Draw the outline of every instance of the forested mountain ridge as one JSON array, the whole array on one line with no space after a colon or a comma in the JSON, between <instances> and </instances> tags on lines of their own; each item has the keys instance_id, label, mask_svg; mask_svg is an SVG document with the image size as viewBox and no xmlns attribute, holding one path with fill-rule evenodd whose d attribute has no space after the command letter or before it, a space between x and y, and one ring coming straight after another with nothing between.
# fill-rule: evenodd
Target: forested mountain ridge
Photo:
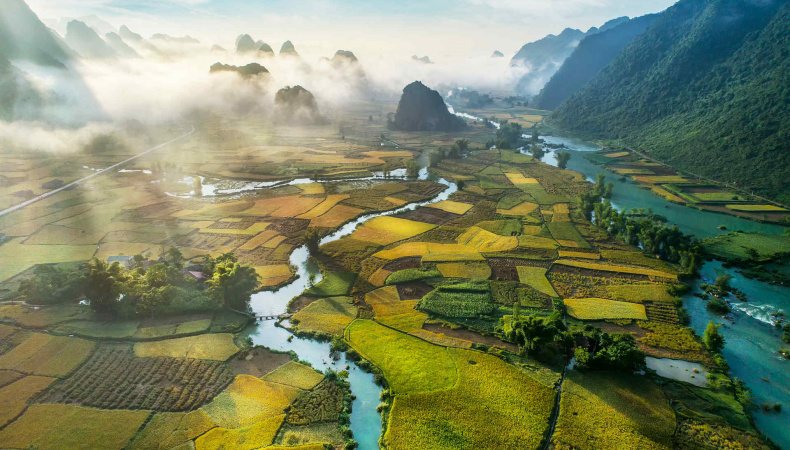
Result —
<instances>
[{"instance_id":1,"label":"forested mountain ridge","mask_svg":"<svg viewBox=\"0 0 790 450\"><path fill-rule=\"evenodd\" d=\"M785 202L790 202L790 155L786 149L790 131L790 35L790 6L787 0L682 0L662 14L650 29L641 35L593 80L556 110L552 120L563 128L596 138L619 139L681 169L693 172L750 189Z\"/></svg>"},{"instance_id":2,"label":"forested mountain ridge","mask_svg":"<svg viewBox=\"0 0 790 450\"><path fill-rule=\"evenodd\" d=\"M651 14L629 20L614 27L585 37L541 91L533 102L533 106L542 109L554 109L576 92L582 88L619 55L622 50L649 27L657 18L659 14Z\"/></svg>"}]
</instances>

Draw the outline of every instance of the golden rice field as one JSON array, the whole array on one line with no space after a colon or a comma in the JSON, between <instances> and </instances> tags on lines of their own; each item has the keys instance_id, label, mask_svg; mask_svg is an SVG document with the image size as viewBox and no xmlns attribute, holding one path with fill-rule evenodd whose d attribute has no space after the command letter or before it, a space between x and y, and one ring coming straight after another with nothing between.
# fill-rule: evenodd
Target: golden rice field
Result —
<instances>
[{"instance_id":1,"label":"golden rice field","mask_svg":"<svg viewBox=\"0 0 790 450\"><path fill-rule=\"evenodd\" d=\"M413 394L419 392L427 392L447 389L454 385L458 377L456 363L447 349L391 329L370 320L357 319L346 329L345 338L361 356L381 369L389 383L393 392Z\"/></svg>"},{"instance_id":2,"label":"golden rice field","mask_svg":"<svg viewBox=\"0 0 790 450\"><path fill-rule=\"evenodd\" d=\"M682 176L676 175L668 175L664 176L658 175L654 176L648 175L637 175L632 177L636 182L647 184L659 184L682 183L686 183L690 181L690 180Z\"/></svg>"},{"instance_id":3,"label":"golden rice field","mask_svg":"<svg viewBox=\"0 0 790 450\"><path fill-rule=\"evenodd\" d=\"M387 286L368 292L365 296L365 301L372 309L375 317L377 321L383 324L405 332L409 332L420 329L427 318L427 314L415 309L418 301L414 300L400 300L396 286Z\"/></svg>"},{"instance_id":4,"label":"golden rice field","mask_svg":"<svg viewBox=\"0 0 790 450\"><path fill-rule=\"evenodd\" d=\"M455 278L478 279L488 279L491 275L491 269L489 265L485 263L465 262L461 263L441 263L437 264L437 268L444 278Z\"/></svg>"},{"instance_id":5,"label":"golden rice field","mask_svg":"<svg viewBox=\"0 0 790 450\"><path fill-rule=\"evenodd\" d=\"M442 262L449 261L483 261L484 259L480 252L473 248L465 245L421 242L409 242L397 246L393 248L380 251L374 254L373 256L381 259L390 260L416 256L422 257L424 261Z\"/></svg>"},{"instance_id":6,"label":"golden rice field","mask_svg":"<svg viewBox=\"0 0 790 450\"><path fill-rule=\"evenodd\" d=\"M497 214L508 216L522 216L527 215L533 212L540 206L531 202L523 202L519 204L508 209L497 209Z\"/></svg>"},{"instance_id":7,"label":"golden rice field","mask_svg":"<svg viewBox=\"0 0 790 450\"><path fill-rule=\"evenodd\" d=\"M298 329L301 331L323 333L333 335L342 335L344 329L357 315L357 309L353 304L351 298L345 297L330 297L316 300L305 307L293 315L292 319L298 323Z\"/></svg>"},{"instance_id":8,"label":"golden rice field","mask_svg":"<svg viewBox=\"0 0 790 450\"><path fill-rule=\"evenodd\" d=\"M677 275L672 273L658 270L645 268L592 262L572 260L556 260L555 264L585 269L609 272L631 274L675 280L677 279Z\"/></svg>"},{"instance_id":9,"label":"golden rice field","mask_svg":"<svg viewBox=\"0 0 790 450\"><path fill-rule=\"evenodd\" d=\"M33 333L18 345L0 356L0 369L16 370L35 375L56 377L66 375L82 363L90 354L95 346L95 342L76 338L37 333Z\"/></svg>"},{"instance_id":10,"label":"golden rice field","mask_svg":"<svg viewBox=\"0 0 790 450\"><path fill-rule=\"evenodd\" d=\"M755 212L785 212L789 210L775 205L769 204L727 204L725 207L734 211Z\"/></svg>"},{"instance_id":11,"label":"golden rice field","mask_svg":"<svg viewBox=\"0 0 790 450\"><path fill-rule=\"evenodd\" d=\"M250 375L237 375L232 384L224 391L203 408L215 424L220 427L232 429L250 426L261 420L281 415L299 394L301 390L297 388L277 383L265 381Z\"/></svg>"},{"instance_id":12,"label":"golden rice field","mask_svg":"<svg viewBox=\"0 0 790 450\"><path fill-rule=\"evenodd\" d=\"M446 349L458 370L458 380L451 389L431 392L413 393L396 396L390 414L384 441L389 448L475 449L484 448L537 448L546 430L553 403L554 393L551 384L539 381L527 372L506 363L496 357L479 352L459 349Z\"/></svg>"},{"instance_id":13,"label":"golden rice field","mask_svg":"<svg viewBox=\"0 0 790 450\"><path fill-rule=\"evenodd\" d=\"M548 279L546 277L546 269L541 267L521 266L516 267L520 282L533 288L543 293L552 297L557 297L558 295Z\"/></svg>"},{"instance_id":14,"label":"golden rice field","mask_svg":"<svg viewBox=\"0 0 790 450\"><path fill-rule=\"evenodd\" d=\"M555 448L562 449L634 448L645 449L673 449L672 437L675 431L675 414L659 387L644 377L604 372L587 371L583 373L571 370L563 384L563 393L560 403L560 412L552 442Z\"/></svg>"},{"instance_id":15,"label":"golden rice field","mask_svg":"<svg viewBox=\"0 0 790 450\"><path fill-rule=\"evenodd\" d=\"M380 245L385 245L410 238L426 232L436 227L436 225L388 216L378 217L367 222L355 231L349 238L374 243Z\"/></svg>"},{"instance_id":16,"label":"golden rice field","mask_svg":"<svg viewBox=\"0 0 790 450\"><path fill-rule=\"evenodd\" d=\"M290 361L271 372L262 378L266 381L290 386L304 390L310 390L314 388L323 380L324 376L312 368L303 364L294 361Z\"/></svg>"},{"instance_id":17,"label":"golden rice field","mask_svg":"<svg viewBox=\"0 0 790 450\"><path fill-rule=\"evenodd\" d=\"M15 418L25 410L28 401L33 397L44 390L57 379L32 375L30 376L25 376L0 388L0 428Z\"/></svg>"},{"instance_id":18,"label":"golden rice field","mask_svg":"<svg viewBox=\"0 0 790 450\"><path fill-rule=\"evenodd\" d=\"M135 411L125 410L104 410L64 404L36 404L30 406L20 418L0 430L0 441L4 447L17 448L84 448L113 450L124 447L130 440L149 415L150 411L140 410Z\"/></svg>"},{"instance_id":19,"label":"golden rice field","mask_svg":"<svg viewBox=\"0 0 790 450\"><path fill-rule=\"evenodd\" d=\"M139 357L154 357L189 358L225 361L239 351L234 341L234 335L227 333L213 333L179 338L169 339L161 341L139 342L134 345L135 355Z\"/></svg>"},{"instance_id":20,"label":"golden rice field","mask_svg":"<svg viewBox=\"0 0 790 450\"><path fill-rule=\"evenodd\" d=\"M457 238L458 244L473 248L482 253L488 253L508 251L516 248L519 244L518 238L514 236L502 236L491 232L476 226L470 228Z\"/></svg>"},{"instance_id":21,"label":"golden rice field","mask_svg":"<svg viewBox=\"0 0 790 450\"><path fill-rule=\"evenodd\" d=\"M473 206L473 205L466 203L459 202L448 200L443 201L428 205L428 207L441 210L450 213L462 215L468 212Z\"/></svg>"},{"instance_id":22,"label":"golden rice field","mask_svg":"<svg viewBox=\"0 0 790 450\"><path fill-rule=\"evenodd\" d=\"M596 298L567 298L563 300L569 315L580 320L628 319L647 320L646 311L644 305L640 304Z\"/></svg>"}]
</instances>

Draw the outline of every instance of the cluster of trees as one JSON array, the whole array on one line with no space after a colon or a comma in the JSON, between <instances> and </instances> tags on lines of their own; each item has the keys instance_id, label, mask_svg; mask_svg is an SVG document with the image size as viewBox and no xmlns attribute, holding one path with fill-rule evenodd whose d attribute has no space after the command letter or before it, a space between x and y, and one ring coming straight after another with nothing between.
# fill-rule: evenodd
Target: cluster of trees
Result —
<instances>
[{"instance_id":1,"label":"cluster of trees","mask_svg":"<svg viewBox=\"0 0 790 450\"><path fill-rule=\"evenodd\" d=\"M587 369L616 370L631 371L645 366L644 353L639 350L633 336L626 334L609 334L589 325L580 330L569 330L558 311L547 317L515 315L506 333L504 323L498 329L505 339L518 345L523 353L541 359L549 358L560 354L573 356L577 367Z\"/></svg>"},{"instance_id":2,"label":"cluster of trees","mask_svg":"<svg viewBox=\"0 0 790 450\"><path fill-rule=\"evenodd\" d=\"M468 108L476 109L484 107L494 103L494 98L492 98L490 94L482 94L475 90L459 90L456 95L461 98L465 102L465 106Z\"/></svg>"},{"instance_id":3,"label":"cluster of trees","mask_svg":"<svg viewBox=\"0 0 790 450\"><path fill-rule=\"evenodd\" d=\"M627 244L640 247L645 253L663 260L679 264L685 274L695 273L702 261L702 248L699 242L691 236L685 234L676 226L667 224L665 218L644 210L634 210L619 212L604 197L611 194L611 185L604 185L601 177L592 192L581 195L581 206L586 218L609 235L620 239Z\"/></svg>"},{"instance_id":4,"label":"cluster of trees","mask_svg":"<svg viewBox=\"0 0 790 450\"><path fill-rule=\"evenodd\" d=\"M499 149L516 149L523 146L525 142L523 137L524 133L524 129L520 124L504 121L500 124L500 128L497 130L495 140L491 142L487 147L495 146Z\"/></svg>"},{"instance_id":5,"label":"cluster of trees","mask_svg":"<svg viewBox=\"0 0 790 450\"><path fill-rule=\"evenodd\" d=\"M117 263L109 264L96 258L84 265L70 269L43 266L37 269L33 277L20 284L19 292L32 301L47 303L62 303L75 301L84 297L95 312L119 318L160 315L215 310L223 308L246 309L251 295L258 286L258 276L253 268L240 264L232 254L224 254L215 258L206 256L201 264L191 269L204 275L203 279L194 278L184 267L185 262L179 250L171 247L157 262L149 263L141 256L135 256L132 268L126 269Z\"/></svg>"}]
</instances>

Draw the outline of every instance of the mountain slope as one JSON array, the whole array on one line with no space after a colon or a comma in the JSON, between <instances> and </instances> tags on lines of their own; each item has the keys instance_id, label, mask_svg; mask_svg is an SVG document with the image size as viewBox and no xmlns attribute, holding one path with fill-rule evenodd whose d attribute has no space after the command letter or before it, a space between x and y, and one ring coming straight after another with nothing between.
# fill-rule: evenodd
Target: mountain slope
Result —
<instances>
[{"instance_id":1,"label":"mountain slope","mask_svg":"<svg viewBox=\"0 0 790 450\"><path fill-rule=\"evenodd\" d=\"M749 188L790 203L790 152L786 151L790 130L790 6L787 0L683 0L662 14L648 31L641 35L589 84L560 107L553 116L555 123L564 128L597 138L617 138L679 168Z\"/></svg>"},{"instance_id":2,"label":"mountain slope","mask_svg":"<svg viewBox=\"0 0 790 450\"><path fill-rule=\"evenodd\" d=\"M63 42L39 20L35 13L21 0L3 0L0 10L0 54L11 60L21 59L43 65L61 67L70 59L69 51Z\"/></svg>"},{"instance_id":3,"label":"mountain slope","mask_svg":"<svg viewBox=\"0 0 790 450\"><path fill-rule=\"evenodd\" d=\"M524 45L511 60L511 66L522 66L530 71L519 80L516 89L519 93L530 95L537 94L547 79L551 77L573 51L577 44L586 34L580 30L567 28L558 35L549 35L539 40Z\"/></svg>"},{"instance_id":4,"label":"mountain slope","mask_svg":"<svg viewBox=\"0 0 790 450\"><path fill-rule=\"evenodd\" d=\"M622 22L610 28L601 27L602 31L585 37L541 91L533 102L534 106L541 109L554 109L591 80L604 68L619 55L622 50L649 27L657 18L658 14L651 14Z\"/></svg>"},{"instance_id":5,"label":"mountain slope","mask_svg":"<svg viewBox=\"0 0 790 450\"><path fill-rule=\"evenodd\" d=\"M65 38L67 44L81 56L87 58L115 58L115 53L109 45L91 28L81 21L73 20L68 23Z\"/></svg>"}]
</instances>

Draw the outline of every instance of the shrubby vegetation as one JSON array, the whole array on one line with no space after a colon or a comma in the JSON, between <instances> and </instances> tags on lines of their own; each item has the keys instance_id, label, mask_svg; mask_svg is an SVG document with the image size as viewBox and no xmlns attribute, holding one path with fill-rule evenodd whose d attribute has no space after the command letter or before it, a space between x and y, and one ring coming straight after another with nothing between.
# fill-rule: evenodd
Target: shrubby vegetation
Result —
<instances>
[{"instance_id":1,"label":"shrubby vegetation","mask_svg":"<svg viewBox=\"0 0 790 450\"><path fill-rule=\"evenodd\" d=\"M185 268L183 257L177 249L172 248L156 262L147 261L139 256L134 258L133 267L126 269L117 263L109 264L96 258L86 264L69 269L52 266L41 266L35 270L34 276L20 284L19 292L32 301L49 304L74 302L85 296L94 312L120 318L217 310L223 308L246 309L249 298L258 285L258 277L253 268L240 264L232 254L224 254L215 258L205 257L201 264ZM203 280L196 279L189 271L202 274Z\"/></svg>"},{"instance_id":2,"label":"shrubby vegetation","mask_svg":"<svg viewBox=\"0 0 790 450\"><path fill-rule=\"evenodd\" d=\"M684 273L688 274L695 273L702 261L702 248L698 241L691 236L683 233L678 227L666 224L666 219L649 211L639 210L632 210L620 212L615 209L609 201L601 199L600 187L604 184L600 177L592 193L583 194L581 198L582 209L587 219L611 236L619 238L627 244L640 247L645 253L680 265ZM606 194L609 189L605 188L603 194Z\"/></svg>"}]
</instances>

